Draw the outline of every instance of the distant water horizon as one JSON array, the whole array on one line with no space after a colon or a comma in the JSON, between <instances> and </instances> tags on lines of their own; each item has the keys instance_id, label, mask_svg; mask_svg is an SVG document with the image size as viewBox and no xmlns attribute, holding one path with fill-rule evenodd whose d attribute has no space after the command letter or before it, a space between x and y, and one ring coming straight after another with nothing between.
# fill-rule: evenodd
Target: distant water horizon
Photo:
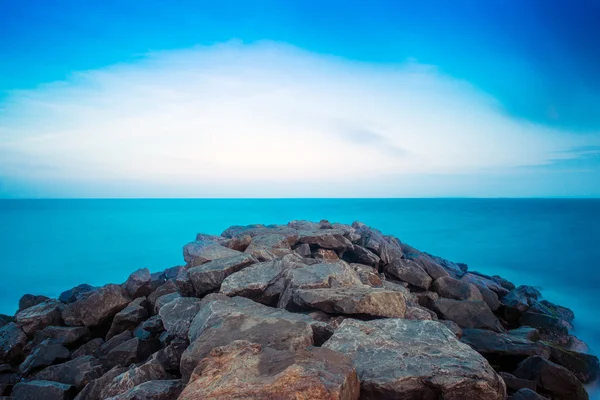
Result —
<instances>
[{"instance_id":1,"label":"distant water horizon","mask_svg":"<svg viewBox=\"0 0 600 400\"><path fill-rule=\"evenodd\" d=\"M540 288L546 299L571 308L576 312L575 332L597 355L600 348L600 324L595 307L600 279L600 199L582 198L481 199L472 198L333 199L0 199L0 262L3 278L0 282L0 313L12 315L16 311L19 298L26 293L57 297L61 292L81 283L96 285L122 282L136 269L147 267L153 272L183 264L182 247L193 240L198 232L218 234L231 225L278 224L300 219L349 223L358 220L419 249L457 262L465 262L471 270L487 274L498 274L518 285L527 284Z\"/></svg>"}]
</instances>

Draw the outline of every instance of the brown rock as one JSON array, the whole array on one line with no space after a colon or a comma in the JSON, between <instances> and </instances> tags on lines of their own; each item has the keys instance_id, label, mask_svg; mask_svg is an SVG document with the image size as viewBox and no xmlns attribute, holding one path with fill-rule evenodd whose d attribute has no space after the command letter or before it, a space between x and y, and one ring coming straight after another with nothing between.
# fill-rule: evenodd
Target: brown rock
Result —
<instances>
[{"instance_id":1,"label":"brown rock","mask_svg":"<svg viewBox=\"0 0 600 400\"><path fill-rule=\"evenodd\" d=\"M259 261L251 255L243 253L237 253L240 254L230 257L222 257L216 260L208 262L199 266L189 269L188 273L195 290L197 296L201 297L206 294L214 291L218 291L223 281L226 277L251 265Z\"/></svg>"},{"instance_id":2,"label":"brown rock","mask_svg":"<svg viewBox=\"0 0 600 400\"><path fill-rule=\"evenodd\" d=\"M414 261L402 259L395 259L388 265L384 269L385 274L393 279L398 279L423 290L428 290L432 282L432 278L416 263Z\"/></svg>"},{"instance_id":3,"label":"brown rock","mask_svg":"<svg viewBox=\"0 0 600 400\"><path fill-rule=\"evenodd\" d=\"M134 299L139 297L148 296L151 292L151 276L149 271L147 268L143 268L136 271L132 273L124 284L124 288L126 292L130 297Z\"/></svg>"},{"instance_id":4,"label":"brown rock","mask_svg":"<svg viewBox=\"0 0 600 400\"><path fill-rule=\"evenodd\" d=\"M93 291L84 293L78 300L65 306L62 315L65 323L69 326L82 326L91 327L100 325L108 320L128 305L131 300L126 296L124 290L118 285L110 284Z\"/></svg>"},{"instance_id":5,"label":"brown rock","mask_svg":"<svg viewBox=\"0 0 600 400\"><path fill-rule=\"evenodd\" d=\"M433 310L437 313L439 318L452 321L462 328L488 329L498 332L504 332L504 328L500 322L484 301L463 301L441 298L433 303Z\"/></svg>"},{"instance_id":6,"label":"brown rock","mask_svg":"<svg viewBox=\"0 0 600 400\"><path fill-rule=\"evenodd\" d=\"M235 257L241 254L240 252L223 246L215 242L204 240L200 240L187 244L183 249L184 259L188 265L188 266L193 267L203 264L207 262L223 258Z\"/></svg>"},{"instance_id":7,"label":"brown rock","mask_svg":"<svg viewBox=\"0 0 600 400\"><path fill-rule=\"evenodd\" d=\"M11 363L19 360L22 356L21 352L27 343L27 336L15 323L11 322L0 328L0 363Z\"/></svg>"},{"instance_id":8,"label":"brown rock","mask_svg":"<svg viewBox=\"0 0 600 400\"><path fill-rule=\"evenodd\" d=\"M236 398L269 399L315 399L358 400L360 393L360 387L353 365L347 357L334 351L321 348L313 348L295 353L283 350L277 350L246 341L234 341L230 345L216 348L197 366L188 384L178 400L223 400Z\"/></svg>"},{"instance_id":9,"label":"brown rock","mask_svg":"<svg viewBox=\"0 0 600 400\"><path fill-rule=\"evenodd\" d=\"M15 320L21 327L26 334L32 335L37 331L52 325L62 325L62 320L61 315L64 305L60 302L56 300L48 300L25 309L16 314Z\"/></svg>"},{"instance_id":10,"label":"brown rock","mask_svg":"<svg viewBox=\"0 0 600 400\"><path fill-rule=\"evenodd\" d=\"M34 376L34 379L38 380L53 381L71 385L80 390L86 385L92 381L101 377L104 373L104 369L98 361L98 360L91 356L83 356L73 360L60 364L47 367Z\"/></svg>"},{"instance_id":11,"label":"brown rock","mask_svg":"<svg viewBox=\"0 0 600 400\"><path fill-rule=\"evenodd\" d=\"M18 312L22 312L21 311L52 299L46 296L40 295L24 294L19 301L19 305Z\"/></svg>"},{"instance_id":12,"label":"brown rock","mask_svg":"<svg viewBox=\"0 0 600 400\"><path fill-rule=\"evenodd\" d=\"M455 279L449 276L436 279L433 283L431 289L442 297L458 300L479 301L483 301L483 298L480 292L476 286L470 283Z\"/></svg>"},{"instance_id":13,"label":"brown rock","mask_svg":"<svg viewBox=\"0 0 600 400\"><path fill-rule=\"evenodd\" d=\"M527 359L520 363L518 368L513 374L519 378L531 380L536 382L538 390L541 394L549 394L552 399L559 400L587 400L589 397L580 381L571 373L567 369L556 364L542 357L535 356Z\"/></svg>"}]
</instances>

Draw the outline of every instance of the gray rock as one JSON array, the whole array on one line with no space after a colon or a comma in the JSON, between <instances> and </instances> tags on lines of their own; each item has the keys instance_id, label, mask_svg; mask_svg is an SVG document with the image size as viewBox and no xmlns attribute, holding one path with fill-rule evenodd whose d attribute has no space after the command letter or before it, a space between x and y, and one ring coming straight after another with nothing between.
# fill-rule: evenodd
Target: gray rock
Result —
<instances>
[{"instance_id":1,"label":"gray rock","mask_svg":"<svg viewBox=\"0 0 600 400\"><path fill-rule=\"evenodd\" d=\"M12 322L0 327L0 364L16 362L15 361L22 357L21 352L27 343L27 336L15 323Z\"/></svg>"},{"instance_id":2,"label":"gray rock","mask_svg":"<svg viewBox=\"0 0 600 400\"><path fill-rule=\"evenodd\" d=\"M136 367L133 367L117 376L102 389L100 398L105 399L122 394L135 387L143 383L151 381L169 379L169 375L158 362L152 361Z\"/></svg>"},{"instance_id":3,"label":"gray rock","mask_svg":"<svg viewBox=\"0 0 600 400\"><path fill-rule=\"evenodd\" d=\"M383 287L383 282L376 268L362 264L351 263L350 267L356 271L358 275L361 282L365 285L373 287Z\"/></svg>"},{"instance_id":4,"label":"gray rock","mask_svg":"<svg viewBox=\"0 0 600 400\"><path fill-rule=\"evenodd\" d=\"M128 330L116 335L101 345L96 354L100 356L103 356L109 353L109 352L123 343L127 342L128 340L132 339L132 333Z\"/></svg>"},{"instance_id":5,"label":"gray rock","mask_svg":"<svg viewBox=\"0 0 600 400\"><path fill-rule=\"evenodd\" d=\"M384 271L387 276L396 279L409 283L411 285L421 289L428 290L432 282L432 278L414 261L403 259L396 259L385 267L384 266Z\"/></svg>"},{"instance_id":6,"label":"gray rock","mask_svg":"<svg viewBox=\"0 0 600 400\"><path fill-rule=\"evenodd\" d=\"M439 318L452 321L462 328L490 329L497 332L504 332L504 328L500 322L490 309L486 303L481 301L461 301L444 298L440 298L433 303L433 310L437 313Z\"/></svg>"},{"instance_id":7,"label":"gray rock","mask_svg":"<svg viewBox=\"0 0 600 400\"><path fill-rule=\"evenodd\" d=\"M492 311L496 311L501 305L499 298L507 295L509 291L494 281L472 273L466 273L461 279L462 281L470 283L476 286L482 294L484 300L488 305Z\"/></svg>"},{"instance_id":8,"label":"gray rock","mask_svg":"<svg viewBox=\"0 0 600 400\"><path fill-rule=\"evenodd\" d=\"M578 378L582 383L589 383L596 380L600 374L600 364L598 358L594 355L571 351L552 345L548 345L550 352L550 360L566 368Z\"/></svg>"},{"instance_id":9,"label":"gray rock","mask_svg":"<svg viewBox=\"0 0 600 400\"><path fill-rule=\"evenodd\" d=\"M82 284L73 288L62 293L59 297L59 301L60 301L66 304L72 303L79 299L82 294L98 289L88 284Z\"/></svg>"},{"instance_id":10,"label":"gray rock","mask_svg":"<svg viewBox=\"0 0 600 400\"><path fill-rule=\"evenodd\" d=\"M148 268L144 268L136 271L132 273L124 284L124 288L127 293L131 298L135 299L135 298L148 296L151 292L152 288L151 281L152 279Z\"/></svg>"},{"instance_id":11,"label":"gray rock","mask_svg":"<svg viewBox=\"0 0 600 400\"><path fill-rule=\"evenodd\" d=\"M251 255L243 253L239 254L231 257L224 257L206 263L188 270L189 277L194 287L196 295L199 297L211 292L218 291L224 279L228 276L259 261Z\"/></svg>"},{"instance_id":12,"label":"gray rock","mask_svg":"<svg viewBox=\"0 0 600 400\"><path fill-rule=\"evenodd\" d=\"M90 382L101 377L104 373L104 369L97 359L91 356L83 356L64 363L47 367L35 375L34 379L38 380L53 381L71 385L80 390Z\"/></svg>"},{"instance_id":13,"label":"gray rock","mask_svg":"<svg viewBox=\"0 0 600 400\"><path fill-rule=\"evenodd\" d=\"M503 372L499 372L499 374L503 379L506 385L509 392L516 392L522 389L529 389L535 391L537 386L535 382L530 380L518 378L513 375L509 373Z\"/></svg>"},{"instance_id":14,"label":"gray rock","mask_svg":"<svg viewBox=\"0 0 600 400\"><path fill-rule=\"evenodd\" d=\"M515 393L513 395L509 396L507 400L548 400L548 398L540 395L534 391L528 388L524 388L522 389L521 389Z\"/></svg>"},{"instance_id":15,"label":"gray rock","mask_svg":"<svg viewBox=\"0 0 600 400\"><path fill-rule=\"evenodd\" d=\"M100 377L92 381L84 387L82 391L75 397L75 400L105 400L101 396L102 390L108 386L115 378L123 373L128 369L118 366L113 368Z\"/></svg>"},{"instance_id":16,"label":"gray rock","mask_svg":"<svg viewBox=\"0 0 600 400\"><path fill-rule=\"evenodd\" d=\"M22 312L21 311L34 306L41 303L51 300L48 296L38 295L26 294L21 297L19 301L18 312Z\"/></svg>"},{"instance_id":17,"label":"gray rock","mask_svg":"<svg viewBox=\"0 0 600 400\"><path fill-rule=\"evenodd\" d=\"M539 392L545 394L549 394L552 399L559 400L585 400L590 399L588 395L580 381L570 372L565 368L554 363L542 357L534 356L527 359L520 363L518 368L513 373L516 377L535 381Z\"/></svg>"},{"instance_id":18,"label":"gray rock","mask_svg":"<svg viewBox=\"0 0 600 400\"><path fill-rule=\"evenodd\" d=\"M34 333L34 341L37 345L47 339L51 339L55 342L59 343L65 346L70 346L85 341L90 337L90 331L84 327L69 327L49 326L41 330Z\"/></svg>"},{"instance_id":19,"label":"gray rock","mask_svg":"<svg viewBox=\"0 0 600 400\"><path fill-rule=\"evenodd\" d=\"M120 333L126 330L130 330L134 328L148 317L148 313L147 308L149 304L145 297L138 297L122 310L116 314L112 322L111 327L106 336L107 340Z\"/></svg>"},{"instance_id":20,"label":"gray rock","mask_svg":"<svg viewBox=\"0 0 600 400\"><path fill-rule=\"evenodd\" d=\"M71 357L73 359L84 356L92 355L96 353L105 342L103 338L95 338L82 345L72 352Z\"/></svg>"},{"instance_id":21,"label":"gray rock","mask_svg":"<svg viewBox=\"0 0 600 400\"><path fill-rule=\"evenodd\" d=\"M441 278L450 276L449 272L443 267L439 264L430 256L426 254L422 253L411 253L403 255L405 258L414 262L420 266L424 270L435 280Z\"/></svg>"},{"instance_id":22,"label":"gray rock","mask_svg":"<svg viewBox=\"0 0 600 400\"><path fill-rule=\"evenodd\" d=\"M377 317L404 318L406 309L405 301L403 295L399 292L391 291L383 289L374 288L364 285L340 288L300 289L294 291L292 301L293 307L300 310L317 309L330 314L338 314L357 315L369 317ZM287 308L291 308L290 304Z\"/></svg>"},{"instance_id":23,"label":"gray rock","mask_svg":"<svg viewBox=\"0 0 600 400\"><path fill-rule=\"evenodd\" d=\"M102 324L111 318L128 305L131 300L119 285L110 284L96 290L82 294L76 301L65 306L62 316L67 326L79 326L94 327Z\"/></svg>"},{"instance_id":24,"label":"gray rock","mask_svg":"<svg viewBox=\"0 0 600 400\"><path fill-rule=\"evenodd\" d=\"M31 371L54 364L56 362L67 360L70 356L70 351L61 344L53 342L49 339L47 339L35 347L31 353L30 353L19 367L20 372L25 375L28 375Z\"/></svg>"},{"instance_id":25,"label":"gray rock","mask_svg":"<svg viewBox=\"0 0 600 400\"><path fill-rule=\"evenodd\" d=\"M473 400L477 399L504 400L506 396L505 384L483 357L461 342L443 325L434 321L411 321L400 319L383 319L363 322L347 318L323 346L349 356L355 365L361 384L361 398L432 399L436 398Z\"/></svg>"},{"instance_id":26,"label":"gray rock","mask_svg":"<svg viewBox=\"0 0 600 400\"><path fill-rule=\"evenodd\" d=\"M328 249L342 251L353 249L353 245L351 241L344 236L345 232L337 229L318 229L314 230L302 230L298 231L299 235L299 243L317 246L324 249Z\"/></svg>"},{"instance_id":27,"label":"gray rock","mask_svg":"<svg viewBox=\"0 0 600 400\"><path fill-rule=\"evenodd\" d=\"M381 260L375 253L370 250L363 247L355 244L352 249L345 251L344 254L343 259L349 262L354 263L361 264L373 267L377 267Z\"/></svg>"},{"instance_id":28,"label":"gray rock","mask_svg":"<svg viewBox=\"0 0 600 400\"><path fill-rule=\"evenodd\" d=\"M109 398L105 400L174 400L178 398L183 388L182 385L181 380L154 380L152 381L144 382L116 396Z\"/></svg>"},{"instance_id":29,"label":"gray rock","mask_svg":"<svg viewBox=\"0 0 600 400\"><path fill-rule=\"evenodd\" d=\"M295 248L295 252L301 256L304 257L308 257L312 254L311 253L310 245L304 243Z\"/></svg>"},{"instance_id":30,"label":"gray rock","mask_svg":"<svg viewBox=\"0 0 600 400\"><path fill-rule=\"evenodd\" d=\"M189 297L179 297L161 307L159 312L164 328L171 336L187 338L191 322L201 308L201 304L200 299Z\"/></svg>"},{"instance_id":31,"label":"gray rock","mask_svg":"<svg viewBox=\"0 0 600 400\"><path fill-rule=\"evenodd\" d=\"M17 400L71 400L73 393L72 386L56 382L44 381L30 381L28 382L21 382L15 385L12 392L11 397Z\"/></svg>"},{"instance_id":32,"label":"gray rock","mask_svg":"<svg viewBox=\"0 0 600 400\"><path fill-rule=\"evenodd\" d=\"M184 259L188 266L193 267L218 259L239 256L241 252L225 247L215 242L202 240L201 240L187 244L183 249Z\"/></svg>"},{"instance_id":33,"label":"gray rock","mask_svg":"<svg viewBox=\"0 0 600 400\"><path fill-rule=\"evenodd\" d=\"M103 365L110 367L119 366L127 366L133 363L137 363L145 361L150 355L158 350L160 346L158 340L143 341L136 337L135 337L120 344L112 349L100 359Z\"/></svg>"},{"instance_id":34,"label":"gray rock","mask_svg":"<svg viewBox=\"0 0 600 400\"><path fill-rule=\"evenodd\" d=\"M538 329L540 335L540 339L556 345L563 346L568 345L570 341L569 326L567 322L561 319L545 314L531 312L529 310L523 313L519 321L520 325L526 325Z\"/></svg>"},{"instance_id":35,"label":"gray rock","mask_svg":"<svg viewBox=\"0 0 600 400\"><path fill-rule=\"evenodd\" d=\"M172 293L166 294L158 298L155 303L154 307L154 311L155 313L159 313L161 308L167 304L177 299L182 297L178 292L174 292Z\"/></svg>"},{"instance_id":36,"label":"gray rock","mask_svg":"<svg viewBox=\"0 0 600 400\"><path fill-rule=\"evenodd\" d=\"M161 285L153 292L148 296L148 300L152 309L156 309L155 308L156 303L159 298L168 294L174 293L178 293L178 288L173 281L169 280Z\"/></svg>"},{"instance_id":37,"label":"gray rock","mask_svg":"<svg viewBox=\"0 0 600 400\"><path fill-rule=\"evenodd\" d=\"M455 322L446 320L441 320L437 321L439 322L446 326L450 331L454 333L457 338L460 339L462 338L463 332L462 330Z\"/></svg>"},{"instance_id":38,"label":"gray rock","mask_svg":"<svg viewBox=\"0 0 600 400\"><path fill-rule=\"evenodd\" d=\"M29 335L33 335L37 331L52 325L62 325L62 319L61 314L64 307L63 303L56 300L48 300L25 309L16 314L15 320L21 327L24 332Z\"/></svg>"},{"instance_id":39,"label":"gray rock","mask_svg":"<svg viewBox=\"0 0 600 400\"><path fill-rule=\"evenodd\" d=\"M521 326L521 327L514 329L510 330L507 332L509 335L518 336L525 339L532 341L538 341L540 338L539 331L536 329L531 327L525 326Z\"/></svg>"},{"instance_id":40,"label":"gray rock","mask_svg":"<svg viewBox=\"0 0 600 400\"><path fill-rule=\"evenodd\" d=\"M479 301L483 301L483 298L478 288L474 285L470 283L455 279L449 276L445 276L437 279L433 282L431 290L437 293L442 297L458 300Z\"/></svg>"}]
</instances>

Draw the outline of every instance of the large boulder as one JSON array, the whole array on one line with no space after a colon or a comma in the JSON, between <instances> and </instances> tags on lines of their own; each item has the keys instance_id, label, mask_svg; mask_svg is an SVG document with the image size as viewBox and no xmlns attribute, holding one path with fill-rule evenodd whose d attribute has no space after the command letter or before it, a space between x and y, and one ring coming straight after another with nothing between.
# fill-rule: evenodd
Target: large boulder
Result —
<instances>
[{"instance_id":1,"label":"large boulder","mask_svg":"<svg viewBox=\"0 0 600 400\"><path fill-rule=\"evenodd\" d=\"M86 385L80 393L76 396L74 400L105 400L101 395L102 390L106 387L118 376L125 372L127 369L123 367L117 366L110 370L100 377L92 381Z\"/></svg>"},{"instance_id":2,"label":"large boulder","mask_svg":"<svg viewBox=\"0 0 600 400\"><path fill-rule=\"evenodd\" d=\"M131 368L117 376L101 390L101 399L106 399L123 393L143 383L156 380L169 379L169 376L160 364L154 361L151 361Z\"/></svg>"},{"instance_id":3,"label":"large boulder","mask_svg":"<svg viewBox=\"0 0 600 400\"><path fill-rule=\"evenodd\" d=\"M22 312L21 311L47 301L51 299L46 296L40 295L24 294L20 299L18 305L18 312Z\"/></svg>"},{"instance_id":4,"label":"large boulder","mask_svg":"<svg viewBox=\"0 0 600 400\"><path fill-rule=\"evenodd\" d=\"M56 300L48 300L25 309L16 314L15 320L21 327L26 334L32 335L37 331L52 325L62 325L62 319L61 314L64 307L64 304Z\"/></svg>"},{"instance_id":5,"label":"large boulder","mask_svg":"<svg viewBox=\"0 0 600 400\"><path fill-rule=\"evenodd\" d=\"M158 350L160 346L158 340L153 340L143 341L136 337L135 337L118 345L103 355L100 360L102 364L109 367L120 366L124 366L145 361L150 355Z\"/></svg>"},{"instance_id":6,"label":"large boulder","mask_svg":"<svg viewBox=\"0 0 600 400\"><path fill-rule=\"evenodd\" d=\"M348 262L361 264L374 267L378 266L381 260L380 257L370 250L364 247L354 244L352 249L345 251L343 257Z\"/></svg>"},{"instance_id":7,"label":"large boulder","mask_svg":"<svg viewBox=\"0 0 600 400\"><path fill-rule=\"evenodd\" d=\"M56 342L66 346L70 346L87 340L90 336L90 331L84 327L71 327L53 326L49 326L41 330L34 333L34 342L38 344L47 339L51 339Z\"/></svg>"},{"instance_id":8,"label":"large boulder","mask_svg":"<svg viewBox=\"0 0 600 400\"><path fill-rule=\"evenodd\" d=\"M428 290L432 282L432 279L426 271L414 261L406 259L394 259L391 263L384 267L384 271L387 276L407 283L419 289Z\"/></svg>"},{"instance_id":9,"label":"large boulder","mask_svg":"<svg viewBox=\"0 0 600 400\"><path fill-rule=\"evenodd\" d=\"M346 318L323 347L337 351L350 357L355 365L361 384L361 397L368 399L390 398L405 399L428 399L477 400L482 399L505 400L506 394L504 382L494 371L484 358L468 346L462 343L443 325L434 321L411 321L400 319L382 319L365 322Z\"/></svg>"},{"instance_id":10,"label":"large boulder","mask_svg":"<svg viewBox=\"0 0 600 400\"><path fill-rule=\"evenodd\" d=\"M82 294L95 290L96 288L88 284L81 284L60 294L59 298L59 302L60 301L67 304L72 303L79 299Z\"/></svg>"},{"instance_id":11,"label":"large boulder","mask_svg":"<svg viewBox=\"0 0 600 400\"><path fill-rule=\"evenodd\" d=\"M589 397L581 382L570 372L565 368L554 363L542 357L534 356L527 359L520 363L518 368L513 373L516 377L536 381L538 392L542 394L548 394L552 399L559 400L587 400Z\"/></svg>"},{"instance_id":12,"label":"large boulder","mask_svg":"<svg viewBox=\"0 0 600 400\"><path fill-rule=\"evenodd\" d=\"M62 316L67 326L80 326L93 327L103 324L128 305L131 300L125 293L125 291L118 285L110 284L96 290L84 293L74 302L67 305L62 312Z\"/></svg>"},{"instance_id":13,"label":"large boulder","mask_svg":"<svg viewBox=\"0 0 600 400\"><path fill-rule=\"evenodd\" d=\"M405 258L414 262L417 264L431 276L434 280L450 276L449 272L437 262L430 256L426 254L418 252L420 253L412 253L404 254L404 258Z\"/></svg>"},{"instance_id":14,"label":"large boulder","mask_svg":"<svg viewBox=\"0 0 600 400\"><path fill-rule=\"evenodd\" d=\"M173 400L177 399L183 389L181 380L152 380L140 384L116 396L105 399L107 400Z\"/></svg>"},{"instance_id":15,"label":"large boulder","mask_svg":"<svg viewBox=\"0 0 600 400\"><path fill-rule=\"evenodd\" d=\"M82 356L92 355L96 353L99 349L105 342L103 338L95 338L83 344L76 349L72 352L71 356L72 360Z\"/></svg>"},{"instance_id":16,"label":"large boulder","mask_svg":"<svg viewBox=\"0 0 600 400\"><path fill-rule=\"evenodd\" d=\"M159 313L164 329L172 336L187 338L190 326L193 319L201 308L201 302L199 298L185 297L179 297L161 307Z\"/></svg>"},{"instance_id":17,"label":"large boulder","mask_svg":"<svg viewBox=\"0 0 600 400\"><path fill-rule=\"evenodd\" d=\"M576 376L581 381L585 383L589 383L597 379L600 374L600 366L598 358L594 355L571 351L552 345L548 345L550 352L550 360L566 368Z\"/></svg>"},{"instance_id":18,"label":"large boulder","mask_svg":"<svg viewBox=\"0 0 600 400\"><path fill-rule=\"evenodd\" d=\"M18 400L69 400L72 398L74 391L72 386L56 382L35 380L35 381L21 382L15 385L11 394L11 398Z\"/></svg>"},{"instance_id":19,"label":"large boulder","mask_svg":"<svg viewBox=\"0 0 600 400\"><path fill-rule=\"evenodd\" d=\"M518 378L511 374L506 372L499 372L499 374L503 379L506 385L508 393L516 392L522 389L529 389L535 391L537 386L535 382L530 380Z\"/></svg>"},{"instance_id":20,"label":"large boulder","mask_svg":"<svg viewBox=\"0 0 600 400\"><path fill-rule=\"evenodd\" d=\"M473 284L456 279L449 276L437 278L433 283L431 289L442 297L458 300L477 301L482 301L483 298L478 288Z\"/></svg>"},{"instance_id":21,"label":"large boulder","mask_svg":"<svg viewBox=\"0 0 600 400\"><path fill-rule=\"evenodd\" d=\"M80 390L90 382L101 377L105 371L103 367L96 358L89 356L83 356L64 363L47 367L35 375L34 379L38 380L53 381L71 385Z\"/></svg>"},{"instance_id":22,"label":"large boulder","mask_svg":"<svg viewBox=\"0 0 600 400\"><path fill-rule=\"evenodd\" d=\"M302 244L307 244L326 249L341 251L349 250L353 249L353 244L349 239L345 237L345 231L334 229L317 229L315 230L302 230L298 231L299 237L298 241Z\"/></svg>"},{"instance_id":23,"label":"large boulder","mask_svg":"<svg viewBox=\"0 0 600 400\"><path fill-rule=\"evenodd\" d=\"M403 318L405 314L406 308L405 300L402 293L383 289L373 288L369 286L364 285L339 288L301 289L294 291L292 302L295 308L302 310L316 309L331 314L343 314L368 317L380 317ZM288 308L292 307L288 304Z\"/></svg>"},{"instance_id":24,"label":"large boulder","mask_svg":"<svg viewBox=\"0 0 600 400\"><path fill-rule=\"evenodd\" d=\"M504 332L504 328L496 316L492 312L486 303L481 301L462 301L444 298L439 298L433 304L433 309L437 314L440 319L450 320L454 322L462 328L488 329L498 332Z\"/></svg>"},{"instance_id":25,"label":"large boulder","mask_svg":"<svg viewBox=\"0 0 600 400\"><path fill-rule=\"evenodd\" d=\"M556 345L563 346L568 345L571 339L569 332L569 326L567 322L560 318L546 314L539 313L529 310L523 313L519 321L519 325L524 325L538 329L540 335L540 339Z\"/></svg>"},{"instance_id":26,"label":"large boulder","mask_svg":"<svg viewBox=\"0 0 600 400\"><path fill-rule=\"evenodd\" d=\"M35 347L19 367L20 372L25 375L28 375L31 371L54 364L53 363L67 360L70 356L70 351L61 344L51 341L51 339L47 339Z\"/></svg>"},{"instance_id":27,"label":"large boulder","mask_svg":"<svg viewBox=\"0 0 600 400\"><path fill-rule=\"evenodd\" d=\"M143 268L136 271L131 274L126 281L123 286L129 297L134 298L142 297L147 296L151 293L152 289L151 279L151 274L147 268Z\"/></svg>"},{"instance_id":28,"label":"large boulder","mask_svg":"<svg viewBox=\"0 0 600 400\"><path fill-rule=\"evenodd\" d=\"M360 386L352 362L345 356L334 351L322 348L312 348L295 352L274 349L246 341L235 341L226 346L215 348L197 366L179 400L218 399L224 400L231 399L316 399L359 400Z\"/></svg>"},{"instance_id":29,"label":"large boulder","mask_svg":"<svg viewBox=\"0 0 600 400\"><path fill-rule=\"evenodd\" d=\"M493 280L473 273L467 273L460 279L463 281L475 285L479 290L482 295L484 300L488 305L492 311L496 311L501 305L499 298L504 296L510 292Z\"/></svg>"},{"instance_id":30,"label":"large boulder","mask_svg":"<svg viewBox=\"0 0 600 400\"><path fill-rule=\"evenodd\" d=\"M148 303L145 297L138 297L122 310L117 313L113 319L110 329L106 336L108 340L117 334L127 330L131 330L137 326L148 317L148 310L147 312Z\"/></svg>"},{"instance_id":31,"label":"large boulder","mask_svg":"<svg viewBox=\"0 0 600 400\"><path fill-rule=\"evenodd\" d=\"M0 327L0 364L7 363L11 363L22 357L21 351L27 343L27 336L19 326L12 322Z\"/></svg>"},{"instance_id":32,"label":"large boulder","mask_svg":"<svg viewBox=\"0 0 600 400\"><path fill-rule=\"evenodd\" d=\"M235 340L247 340L281 350L290 350L294 351L312 345L319 330L330 328L327 324L313 319L307 315L291 313L281 309L268 307L241 297L224 299L212 294L213 298L203 299L203 306L192 322L189 332L190 345L182 355L180 370L184 380L188 379L198 362L208 354L213 348L226 345Z\"/></svg>"},{"instance_id":33,"label":"large boulder","mask_svg":"<svg viewBox=\"0 0 600 400\"><path fill-rule=\"evenodd\" d=\"M184 246L183 251L184 259L188 266L192 267L200 265L210 261L217 260L217 259L238 256L241 252L225 247L215 242L206 240L198 240Z\"/></svg>"},{"instance_id":34,"label":"large boulder","mask_svg":"<svg viewBox=\"0 0 600 400\"><path fill-rule=\"evenodd\" d=\"M382 278L379 274L377 269L373 267L362 264L351 263L350 265L357 273L361 282L365 285L373 287L383 287L384 285Z\"/></svg>"},{"instance_id":35,"label":"large boulder","mask_svg":"<svg viewBox=\"0 0 600 400\"><path fill-rule=\"evenodd\" d=\"M533 390L528 388L524 388L519 390L512 395L507 398L507 400L548 400L548 398L540 395Z\"/></svg>"},{"instance_id":36,"label":"large boulder","mask_svg":"<svg viewBox=\"0 0 600 400\"><path fill-rule=\"evenodd\" d=\"M188 274L195 290L196 295L200 297L210 292L218 291L223 281L226 277L251 265L259 261L250 254L238 253L238 255L220 258L189 269Z\"/></svg>"}]
</instances>

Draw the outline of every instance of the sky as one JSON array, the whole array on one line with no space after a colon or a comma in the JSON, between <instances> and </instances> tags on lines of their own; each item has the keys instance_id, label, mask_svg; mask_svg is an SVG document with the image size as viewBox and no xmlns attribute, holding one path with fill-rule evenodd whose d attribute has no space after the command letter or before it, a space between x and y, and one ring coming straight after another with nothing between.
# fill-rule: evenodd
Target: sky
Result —
<instances>
[{"instance_id":1,"label":"sky","mask_svg":"<svg viewBox=\"0 0 600 400\"><path fill-rule=\"evenodd\" d=\"M60 1L0 0L0 198L103 197L600 197L600 23L600 0L383 1L321 0L168 1L150 0Z\"/></svg>"}]
</instances>

